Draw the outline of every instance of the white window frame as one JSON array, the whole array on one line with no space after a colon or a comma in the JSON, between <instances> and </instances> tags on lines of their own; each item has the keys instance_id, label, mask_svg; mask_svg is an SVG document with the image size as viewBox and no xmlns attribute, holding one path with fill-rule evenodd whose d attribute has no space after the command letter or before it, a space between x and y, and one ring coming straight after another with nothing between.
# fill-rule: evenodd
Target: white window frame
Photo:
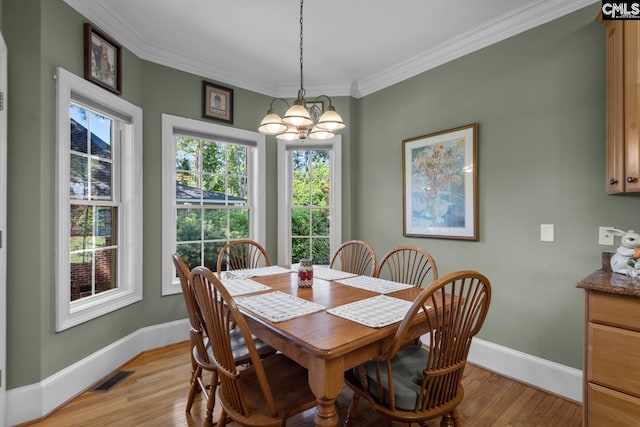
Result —
<instances>
[{"instance_id":1,"label":"white window frame","mask_svg":"<svg viewBox=\"0 0 640 427\"><path fill-rule=\"evenodd\" d=\"M238 143L248 146L247 159L247 177L249 185L248 203L251 207L249 217L249 238L257 241L264 246L266 235L266 199L265 195L266 185L266 157L265 136L259 133L211 123L162 113L162 264L162 296L182 293L179 280L176 275L170 256L176 251L176 191L175 187L176 179L176 153L175 134L191 135L221 142Z\"/></svg>"},{"instance_id":2,"label":"white window frame","mask_svg":"<svg viewBox=\"0 0 640 427\"><path fill-rule=\"evenodd\" d=\"M342 160L341 135L337 135L333 138L325 141L278 141L277 155L278 163L278 264L285 265L291 263L291 223L293 164L288 152L296 148L305 149L322 149L329 150L331 190L329 206L331 214L330 225L330 255L334 252L342 240Z\"/></svg>"},{"instance_id":3,"label":"white window frame","mask_svg":"<svg viewBox=\"0 0 640 427\"><path fill-rule=\"evenodd\" d=\"M56 211L57 236L56 267L56 331L61 331L142 300L143 296L143 270L142 262L143 240L142 230L143 218L143 149L142 123L143 113L141 108L59 67L56 71L57 84L56 107L57 138ZM119 153L120 173L114 176L114 180L119 180L120 192L120 228L118 257L117 288L75 301L70 301L70 274L69 235L70 231L69 214L70 207L69 184L70 162L69 158L70 124L70 105L72 101L91 105L108 112L124 122L120 136L121 140Z\"/></svg>"}]
</instances>

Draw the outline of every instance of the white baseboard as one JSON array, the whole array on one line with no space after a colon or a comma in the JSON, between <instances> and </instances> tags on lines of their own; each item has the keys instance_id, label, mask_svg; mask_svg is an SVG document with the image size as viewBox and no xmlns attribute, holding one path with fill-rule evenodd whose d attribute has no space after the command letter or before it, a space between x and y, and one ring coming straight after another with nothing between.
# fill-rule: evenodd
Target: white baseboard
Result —
<instances>
[{"instance_id":1,"label":"white baseboard","mask_svg":"<svg viewBox=\"0 0 640 427\"><path fill-rule=\"evenodd\" d=\"M10 426L41 418L81 393L119 367L144 351L183 341L188 340L189 322L185 319L143 328L121 339L93 354L69 366L38 383L9 390L6 395L7 421ZM479 339L474 337L468 358L469 362L502 375L579 403L582 402L582 371ZM425 336L422 342L427 343Z\"/></svg>"},{"instance_id":2,"label":"white baseboard","mask_svg":"<svg viewBox=\"0 0 640 427\"><path fill-rule=\"evenodd\" d=\"M189 339L189 322L185 319L143 328L134 332L127 336L69 366L38 383L8 390L6 396L7 421L10 426L41 418L81 393L100 380L142 352Z\"/></svg>"},{"instance_id":3,"label":"white baseboard","mask_svg":"<svg viewBox=\"0 0 640 427\"><path fill-rule=\"evenodd\" d=\"M583 386L582 371L521 352L480 339L474 337L467 360L473 364L518 381L578 403L582 403L583 397Z\"/></svg>"}]
</instances>

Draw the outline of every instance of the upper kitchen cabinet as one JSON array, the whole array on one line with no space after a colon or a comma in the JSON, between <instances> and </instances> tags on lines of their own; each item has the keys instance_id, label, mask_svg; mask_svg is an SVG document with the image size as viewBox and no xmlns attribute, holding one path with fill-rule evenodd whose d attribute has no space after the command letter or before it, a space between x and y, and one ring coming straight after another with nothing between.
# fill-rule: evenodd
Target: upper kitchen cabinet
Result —
<instances>
[{"instance_id":1,"label":"upper kitchen cabinet","mask_svg":"<svg viewBox=\"0 0 640 427\"><path fill-rule=\"evenodd\" d=\"M632 21L612 20L610 21L601 21L606 27L606 115L607 126L606 137L606 189L609 194L635 192L640 191L640 133L638 128L640 119L640 21Z\"/></svg>"}]
</instances>

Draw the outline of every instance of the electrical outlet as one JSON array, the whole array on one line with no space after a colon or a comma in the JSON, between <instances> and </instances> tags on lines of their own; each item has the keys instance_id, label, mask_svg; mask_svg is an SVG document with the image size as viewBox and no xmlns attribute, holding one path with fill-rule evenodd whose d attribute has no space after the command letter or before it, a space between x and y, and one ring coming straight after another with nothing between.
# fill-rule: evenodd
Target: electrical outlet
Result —
<instances>
[{"instance_id":1,"label":"electrical outlet","mask_svg":"<svg viewBox=\"0 0 640 427\"><path fill-rule=\"evenodd\" d=\"M599 239L598 241L599 245L614 245L614 235L610 230L615 227L612 227L600 226L599 229Z\"/></svg>"},{"instance_id":2,"label":"electrical outlet","mask_svg":"<svg viewBox=\"0 0 640 427\"><path fill-rule=\"evenodd\" d=\"M540 228L541 234L541 241L544 242L554 242L554 224L541 224Z\"/></svg>"}]
</instances>

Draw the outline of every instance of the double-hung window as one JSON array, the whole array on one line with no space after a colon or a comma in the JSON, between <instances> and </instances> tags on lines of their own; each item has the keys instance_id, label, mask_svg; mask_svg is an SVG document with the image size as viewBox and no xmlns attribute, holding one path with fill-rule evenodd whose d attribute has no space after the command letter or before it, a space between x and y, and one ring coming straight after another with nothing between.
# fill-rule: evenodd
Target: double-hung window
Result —
<instances>
[{"instance_id":1,"label":"double-hung window","mask_svg":"<svg viewBox=\"0 0 640 427\"><path fill-rule=\"evenodd\" d=\"M142 299L142 109L60 68L57 71L57 212L57 278L56 329L60 331L125 306Z\"/></svg>"},{"instance_id":2,"label":"double-hung window","mask_svg":"<svg viewBox=\"0 0 640 427\"><path fill-rule=\"evenodd\" d=\"M324 142L306 141L278 142L278 263L283 264L297 263L304 258L311 258L314 264L328 264L331 256L341 241L341 136L339 135Z\"/></svg>"},{"instance_id":3,"label":"double-hung window","mask_svg":"<svg viewBox=\"0 0 640 427\"><path fill-rule=\"evenodd\" d=\"M264 137L258 133L164 114L162 118L163 128L163 259L163 295L177 293L182 291L171 261L171 253L178 253L190 268L203 265L215 271L219 251L228 241L248 238L264 243L265 231L265 149Z\"/></svg>"}]
</instances>

